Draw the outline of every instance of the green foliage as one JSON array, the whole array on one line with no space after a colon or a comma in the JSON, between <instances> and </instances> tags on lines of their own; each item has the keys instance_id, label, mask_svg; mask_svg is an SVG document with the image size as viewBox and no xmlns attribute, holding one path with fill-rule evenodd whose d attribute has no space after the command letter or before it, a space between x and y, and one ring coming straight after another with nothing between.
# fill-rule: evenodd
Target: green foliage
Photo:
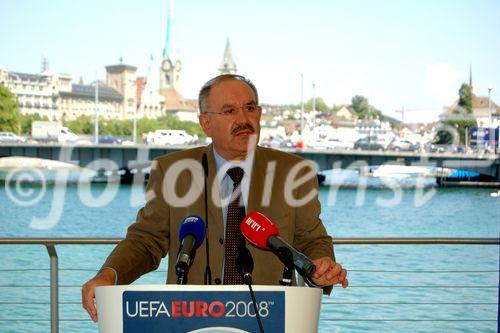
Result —
<instances>
[{"instance_id":1,"label":"green foliage","mask_svg":"<svg viewBox=\"0 0 500 333\"><path fill-rule=\"evenodd\" d=\"M329 112L331 111L324 101L323 98L319 97L315 99L315 107L316 111L325 112ZM309 99L305 104L304 108L306 109L304 110L313 110L313 99Z\"/></svg>"},{"instance_id":2,"label":"green foliage","mask_svg":"<svg viewBox=\"0 0 500 333\"><path fill-rule=\"evenodd\" d=\"M0 131L15 132L16 134L20 134L21 128L21 115L19 110L19 106L16 97L6 88L0 85Z\"/></svg>"},{"instance_id":3,"label":"green foliage","mask_svg":"<svg viewBox=\"0 0 500 333\"><path fill-rule=\"evenodd\" d=\"M360 118L364 118L369 114L371 107L366 97L359 95L355 95L351 100L351 106L357 113Z\"/></svg>"},{"instance_id":4,"label":"green foliage","mask_svg":"<svg viewBox=\"0 0 500 333\"><path fill-rule=\"evenodd\" d=\"M450 130L445 129L438 131L434 142L441 144L448 144L453 143L454 136L450 132L458 133L458 144L464 144L466 140L466 135L467 129L471 129L473 127L477 127L477 120L473 117L472 102L472 90L469 84L463 83L458 91L459 95L459 99L457 107L441 121L441 124L445 125L444 127Z\"/></svg>"},{"instance_id":5,"label":"green foliage","mask_svg":"<svg viewBox=\"0 0 500 333\"><path fill-rule=\"evenodd\" d=\"M89 135L94 133L94 126L93 119L89 116L79 116L79 117L73 120L69 121L66 122L66 126L72 131L77 134L82 134Z\"/></svg>"},{"instance_id":6,"label":"green foliage","mask_svg":"<svg viewBox=\"0 0 500 333\"><path fill-rule=\"evenodd\" d=\"M384 120L386 119L382 112L373 106L369 104L368 100L365 96L357 95L352 98L351 103L351 107L357 112L359 119L379 119Z\"/></svg>"},{"instance_id":7,"label":"green foliage","mask_svg":"<svg viewBox=\"0 0 500 333\"><path fill-rule=\"evenodd\" d=\"M443 120L440 124L444 125L443 128L438 131L434 140L434 143L441 144L450 144L454 143L459 144L465 144L466 140L466 135L470 135L470 131L472 127L477 127L477 123L475 119L469 117L469 118L460 119L456 119L452 118L447 120Z\"/></svg>"},{"instance_id":8,"label":"green foliage","mask_svg":"<svg viewBox=\"0 0 500 333\"><path fill-rule=\"evenodd\" d=\"M301 109L301 105L300 103L299 104L295 104L273 105L263 104L261 105L265 108L276 108L280 110L289 110L294 111L299 110ZM330 112L332 111L324 101L325 100L321 97L317 97L315 101L315 107L316 111L323 112ZM306 112L314 110L313 109L313 100L312 98L310 99L304 103L304 109Z\"/></svg>"},{"instance_id":9,"label":"green foliage","mask_svg":"<svg viewBox=\"0 0 500 333\"><path fill-rule=\"evenodd\" d=\"M183 121L179 120L177 116L163 116L153 120L153 124L148 122L144 125L151 126L151 124L154 128L150 130L164 129L183 130L192 135L204 136L204 133L198 123L187 121ZM139 133L145 133L151 130L140 131L138 130L138 134ZM147 119L142 119L138 121L138 124L142 120L150 121ZM138 129L141 127L138 125Z\"/></svg>"},{"instance_id":10,"label":"green foliage","mask_svg":"<svg viewBox=\"0 0 500 333\"><path fill-rule=\"evenodd\" d=\"M21 133L24 135L31 135L32 123L34 121L48 121L49 119L45 116L40 116L40 114L36 113L35 114L31 114L21 115L20 119L21 129Z\"/></svg>"},{"instance_id":11,"label":"green foliage","mask_svg":"<svg viewBox=\"0 0 500 333\"><path fill-rule=\"evenodd\" d=\"M173 129L184 130L190 134L196 134L200 136L204 135L198 123L186 121L181 121L175 116L164 116L156 119L142 118L137 120L137 129L138 137L145 133L159 129ZM129 136L133 135L133 120L115 120L101 119L99 122L99 134L102 135L125 136ZM67 122L67 126L74 132L78 134L84 134L89 135L94 134L94 121L92 117L86 116L81 116L76 119Z\"/></svg>"},{"instance_id":12,"label":"green foliage","mask_svg":"<svg viewBox=\"0 0 500 333\"><path fill-rule=\"evenodd\" d=\"M99 133L102 135L125 136L131 136L133 133L133 124L132 120L102 120L99 124Z\"/></svg>"},{"instance_id":13,"label":"green foliage","mask_svg":"<svg viewBox=\"0 0 500 333\"><path fill-rule=\"evenodd\" d=\"M351 103L351 107L357 112L359 119L379 119L382 121L386 121L390 123L393 127L401 123L400 121L394 118L385 115L379 110L370 104L367 98L360 95L356 95L352 97Z\"/></svg>"},{"instance_id":14,"label":"green foliage","mask_svg":"<svg viewBox=\"0 0 500 333\"><path fill-rule=\"evenodd\" d=\"M472 89L470 85L465 83L463 83L460 88L459 91L459 99L458 106L464 110L466 114L472 114Z\"/></svg>"}]
</instances>

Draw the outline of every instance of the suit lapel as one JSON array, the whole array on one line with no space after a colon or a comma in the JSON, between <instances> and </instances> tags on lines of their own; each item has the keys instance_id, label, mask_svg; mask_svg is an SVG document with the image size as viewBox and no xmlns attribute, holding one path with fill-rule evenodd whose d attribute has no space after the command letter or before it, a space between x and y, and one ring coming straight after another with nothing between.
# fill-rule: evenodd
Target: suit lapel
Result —
<instances>
[{"instance_id":1,"label":"suit lapel","mask_svg":"<svg viewBox=\"0 0 500 333\"><path fill-rule=\"evenodd\" d=\"M218 223L219 227L223 228L223 219L220 198L220 191L218 182L216 176L217 171L214 153L213 150L213 145L211 144L206 149L208 164L208 176L207 183L208 187L207 191L208 201L208 208L215 221L211 221L211 223Z\"/></svg>"},{"instance_id":2,"label":"suit lapel","mask_svg":"<svg viewBox=\"0 0 500 333\"><path fill-rule=\"evenodd\" d=\"M248 207L247 212L248 213L255 211L261 211L261 203L263 194L264 180L266 176L266 171L267 171L263 154L262 150L257 146L255 150L253 163L252 170L251 181L249 191Z\"/></svg>"}]
</instances>

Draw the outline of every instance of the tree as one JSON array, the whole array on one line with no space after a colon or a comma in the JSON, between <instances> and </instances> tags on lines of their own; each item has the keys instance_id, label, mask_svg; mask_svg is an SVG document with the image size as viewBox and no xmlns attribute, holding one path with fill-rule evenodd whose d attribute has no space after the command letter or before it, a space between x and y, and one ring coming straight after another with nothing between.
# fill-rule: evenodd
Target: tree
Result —
<instances>
[{"instance_id":1,"label":"tree","mask_svg":"<svg viewBox=\"0 0 500 333\"><path fill-rule=\"evenodd\" d=\"M321 97L317 97L315 101L315 107L316 111L325 112L330 112L330 110L329 108ZM309 99L305 104L304 108L306 109L304 110L312 110L313 108L313 99Z\"/></svg>"},{"instance_id":2,"label":"tree","mask_svg":"<svg viewBox=\"0 0 500 333\"><path fill-rule=\"evenodd\" d=\"M472 89L470 85L464 82L459 89L458 93L459 95L459 99L457 105L441 122L443 124L445 129L438 131L435 142L441 144L460 143L464 144L466 140L467 130L477 126L477 121L473 115L472 98ZM456 135L457 132L459 136L455 139ZM455 140L458 142L452 142Z\"/></svg>"},{"instance_id":3,"label":"tree","mask_svg":"<svg viewBox=\"0 0 500 333\"><path fill-rule=\"evenodd\" d=\"M357 113L360 119L379 119L384 120L385 118L380 110L376 109L374 106L370 105L366 97L359 95L357 95L352 98L351 102L351 106Z\"/></svg>"},{"instance_id":4,"label":"tree","mask_svg":"<svg viewBox=\"0 0 500 333\"><path fill-rule=\"evenodd\" d=\"M94 124L93 119L89 116L79 116L79 117L66 123L67 127L73 131L75 133L80 134L84 134L89 135L94 133Z\"/></svg>"},{"instance_id":5,"label":"tree","mask_svg":"<svg viewBox=\"0 0 500 333\"><path fill-rule=\"evenodd\" d=\"M359 116L368 114L370 109L370 105L367 98L363 96L359 95L355 95L351 100L351 107L357 112Z\"/></svg>"},{"instance_id":6,"label":"tree","mask_svg":"<svg viewBox=\"0 0 500 333\"><path fill-rule=\"evenodd\" d=\"M459 91L459 98L458 107L462 108L464 112L471 115L473 111L472 106L472 88L469 84L465 83L463 83L460 88Z\"/></svg>"},{"instance_id":7,"label":"tree","mask_svg":"<svg viewBox=\"0 0 500 333\"><path fill-rule=\"evenodd\" d=\"M143 118L137 120L137 132L139 136L145 133L159 129L173 129L184 130L190 134L196 134L199 136L205 136L198 123L187 121L180 121L177 116L168 116L163 116L155 119ZM133 124L131 120L100 119L99 124L99 134L102 135L127 136L131 136L133 131ZM88 116L81 116L73 120L67 122L67 125L74 133L90 135L94 134L95 127L93 118Z\"/></svg>"},{"instance_id":8,"label":"tree","mask_svg":"<svg viewBox=\"0 0 500 333\"><path fill-rule=\"evenodd\" d=\"M19 110L19 106L16 97L6 88L0 85L0 131L4 131L13 132L20 134L21 128L21 115Z\"/></svg>"},{"instance_id":9,"label":"tree","mask_svg":"<svg viewBox=\"0 0 500 333\"><path fill-rule=\"evenodd\" d=\"M21 126L21 133L24 135L31 135L31 133L32 125L33 121L48 121L48 118L45 116L40 116L40 114L36 113L35 114L31 114L21 115L21 122L20 120Z\"/></svg>"}]
</instances>

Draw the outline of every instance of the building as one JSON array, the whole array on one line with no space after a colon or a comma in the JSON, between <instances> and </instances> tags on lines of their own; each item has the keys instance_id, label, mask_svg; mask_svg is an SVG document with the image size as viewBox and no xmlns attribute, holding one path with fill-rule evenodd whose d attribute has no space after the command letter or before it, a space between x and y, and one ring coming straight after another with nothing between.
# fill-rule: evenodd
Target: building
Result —
<instances>
[{"instance_id":1,"label":"building","mask_svg":"<svg viewBox=\"0 0 500 333\"><path fill-rule=\"evenodd\" d=\"M227 38L225 48L223 59L219 68L219 72L221 75L226 74L236 74L237 70L236 64L235 64L233 59L232 56L231 48L229 38Z\"/></svg>"},{"instance_id":2,"label":"building","mask_svg":"<svg viewBox=\"0 0 500 333\"><path fill-rule=\"evenodd\" d=\"M500 127L500 107L488 96L478 96L473 93L472 68L470 66L469 75L469 85L471 89L472 95L472 116L476 120L478 127L484 127L495 128ZM457 100L450 106L444 108L443 112L440 117L443 120L453 115L453 114L458 107L459 100Z\"/></svg>"},{"instance_id":3,"label":"building","mask_svg":"<svg viewBox=\"0 0 500 333\"><path fill-rule=\"evenodd\" d=\"M120 62L120 64L106 66L106 86L119 93L122 97L121 103L122 115L121 119L132 119L136 113L137 105L137 76L136 78L137 67L124 64Z\"/></svg>"},{"instance_id":4,"label":"building","mask_svg":"<svg viewBox=\"0 0 500 333\"><path fill-rule=\"evenodd\" d=\"M475 117L479 127L489 127L493 128L500 127L500 107L492 100L491 100L486 96L479 96L473 95L472 100L473 115ZM491 109L491 125L490 122L490 107Z\"/></svg>"},{"instance_id":5,"label":"building","mask_svg":"<svg viewBox=\"0 0 500 333\"><path fill-rule=\"evenodd\" d=\"M123 63L121 58L119 64L106 66L106 83L86 85L81 82L73 85L71 76L64 74L56 74L48 70L47 59L43 60L43 72L39 74L32 74L9 72L0 67L0 84L6 87L17 97L22 114L38 114L54 121L67 121L75 119L81 115L95 117L96 109L96 95L98 102L97 106L100 119L109 119L157 118L168 115L177 116L180 120L198 122L198 103L196 99L185 99L178 90L181 77L182 63L175 56L172 44L172 12L169 7L167 19L166 37L161 64L154 64L152 56L146 77L137 77L137 67Z\"/></svg>"},{"instance_id":6,"label":"building","mask_svg":"<svg viewBox=\"0 0 500 333\"><path fill-rule=\"evenodd\" d=\"M474 94L472 96L472 117L477 120L478 127L489 127L493 128L500 127L500 107L492 100L487 96L478 96ZM453 111L457 109L458 105L458 99L450 106L444 108L444 112L440 117L441 119L445 119L453 114ZM491 107L491 125L490 122L490 109Z\"/></svg>"},{"instance_id":7,"label":"building","mask_svg":"<svg viewBox=\"0 0 500 333\"><path fill-rule=\"evenodd\" d=\"M343 120L352 121L356 121L358 118L357 112L351 107L343 106L342 105L341 109L336 112L336 116L341 119Z\"/></svg>"},{"instance_id":8,"label":"building","mask_svg":"<svg viewBox=\"0 0 500 333\"><path fill-rule=\"evenodd\" d=\"M105 119L124 119L124 114L122 106L123 102L123 96L113 89L100 82L91 85L75 84L71 84L71 91L60 91L58 99L58 115L55 120L64 121L62 122L73 120L81 116L85 116L94 117L96 112L96 93L98 97L98 103L97 105L99 117Z\"/></svg>"},{"instance_id":9,"label":"building","mask_svg":"<svg viewBox=\"0 0 500 333\"><path fill-rule=\"evenodd\" d=\"M47 69L42 74L32 74L6 71L0 67L0 84L8 89L15 95L18 101L21 113L31 115L36 114L54 121L66 121L75 119L81 115L92 116L95 114L96 105L95 100L96 90L94 85L73 84L71 76L64 74L60 74L54 73ZM124 115L122 106L123 102L123 96L114 89L100 83L97 92L100 90L99 105L99 112L103 118L114 119L123 119Z\"/></svg>"}]
</instances>

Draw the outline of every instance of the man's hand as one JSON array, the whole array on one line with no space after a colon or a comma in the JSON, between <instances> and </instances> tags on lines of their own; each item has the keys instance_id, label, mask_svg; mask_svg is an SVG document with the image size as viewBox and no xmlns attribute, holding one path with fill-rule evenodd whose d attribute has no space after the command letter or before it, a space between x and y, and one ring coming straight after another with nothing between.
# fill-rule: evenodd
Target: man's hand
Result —
<instances>
[{"instance_id":1,"label":"man's hand","mask_svg":"<svg viewBox=\"0 0 500 333\"><path fill-rule=\"evenodd\" d=\"M329 257L325 257L313 260L312 260L316 267L316 272L311 276L312 281L318 285L323 286L331 286L337 284L342 284L343 289L344 288L348 287L347 272L340 264L336 263Z\"/></svg>"},{"instance_id":2,"label":"man's hand","mask_svg":"<svg viewBox=\"0 0 500 333\"><path fill-rule=\"evenodd\" d=\"M83 285L82 290L82 306L88 313L92 320L92 321L97 322L98 319L97 314L97 310L94 303L95 295L95 288L99 286L115 285L115 271L109 268L105 268L98 272L96 276Z\"/></svg>"}]
</instances>

